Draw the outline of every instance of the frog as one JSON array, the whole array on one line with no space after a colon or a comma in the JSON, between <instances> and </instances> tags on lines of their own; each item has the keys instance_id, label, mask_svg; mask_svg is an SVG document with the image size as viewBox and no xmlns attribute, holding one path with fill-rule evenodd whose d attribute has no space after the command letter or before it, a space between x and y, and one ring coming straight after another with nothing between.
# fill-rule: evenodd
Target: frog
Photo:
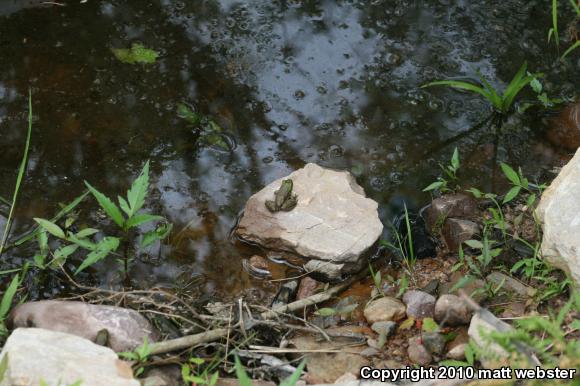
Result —
<instances>
[{"instance_id":1,"label":"frog","mask_svg":"<svg viewBox=\"0 0 580 386\"><path fill-rule=\"evenodd\" d=\"M267 200L265 203L266 208L273 213L281 211L290 211L296 207L297 203L297 194L292 194L293 186L293 181L290 179L286 179L282 181L279 189L274 192L274 200Z\"/></svg>"}]
</instances>

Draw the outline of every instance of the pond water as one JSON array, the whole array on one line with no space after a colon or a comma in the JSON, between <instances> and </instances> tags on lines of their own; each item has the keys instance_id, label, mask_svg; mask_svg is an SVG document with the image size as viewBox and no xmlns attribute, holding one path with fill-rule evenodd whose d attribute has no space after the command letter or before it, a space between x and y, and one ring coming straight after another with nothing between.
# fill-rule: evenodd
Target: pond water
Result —
<instances>
[{"instance_id":1,"label":"pond water","mask_svg":"<svg viewBox=\"0 0 580 386\"><path fill-rule=\"evenodd\" d=\"M506 130L497 135L485 127L473 132L468 130L489 115L489 106L480 97L443 88L419 89L427 81L451 77L476 78L476 68L502 88L526 59L531 70L545 73L544 85L552 96L572 96L580 81L578 56L558 63L556 49L545 40L550 25L549 4L545 1L494 0L482 2L463 0L414 1L396 0L350 1L115 0L59 1L47 4L41 1L3 0L0 5L0 196L10 197L25 141L28 89L32 89L34 120L29 167L21 191L13 233L17 235L32 227L32 217L52 217L61 202L69 202L84 191L84 179L110 196L124 192L148 159L151 163L152 192L146 204L147 211L164 215L176 226L168 244L141 253L132 272L137 287L189 285L194 278L204 293L234 294L259 284L242 270L242 259L252 252L231 241L228 235L248 197L266 184L310 162L333 168L352 170L370 198L379 202L381 218L386 225L401 210L404 201L414 210L430 200L421 190L439 175L438 162L446 162L457 145L462 156L462 184L501 192L505 185L496 185L499 160L521 168L533 178L546 179L559 157L543 138L544 123L534 111L512 118ZM176 115L177 104L185 102L220 125L236 145L230 152L203 145L187 123ZM137 42L160 52L160 58L152 65L126 65L115 58L110 48L126 48ZM120 283L114 261L108 259L91 270L96 283L106 287ZM109 229L92 203L81 206L78 223ZM34 245L5 254L0 269L15 267L34 254ZM52 288L41 289L37 297L48 296Z\"/></svg>"}]
</instances>

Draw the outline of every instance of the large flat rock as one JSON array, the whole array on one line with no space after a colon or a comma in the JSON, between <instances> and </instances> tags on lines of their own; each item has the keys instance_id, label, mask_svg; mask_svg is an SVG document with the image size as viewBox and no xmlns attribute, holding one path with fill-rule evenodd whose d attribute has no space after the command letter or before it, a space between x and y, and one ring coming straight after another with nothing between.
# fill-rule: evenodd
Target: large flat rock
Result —
<instances>
[{"instance_id":1,"label":"large flat rock","mask_svg":"<svg viewBox=\"0 0 580 386\"><path fill-rule=\"evenodd\" d=\"M269 249L287 251L312 260L309 265L321 271L326 270L333 275L353 271L361 267L362 256L378 239L382 233L383 226L378 216L378 204L365 196L364 190L356 182L353 176L347 171L337 171L321 167L315 164L309 163L303 168L273 182L252 196L247 202L236 232L241 239L258 244ZM265 200L272 200L284 179L292 179L294 187L292 192L298 195L298 205L289 212L282 211L271 213L265 206Z\"/></svg>"},{"instance_id":2,"label":"large flat rock","mask_svg":"<svg viewBox=\"0 0 580 386\"><path fill-rule=\"evenodd\" d=\"M8 355L8 367L0 386L24 386L45 384L51 386L70 385L80 380L83 386L140 386L139 382L133 378L131 368L126 362L121 361L111 349L97 345L86 339L73 335L37 328L20 328L12 332L0 354L0 361Z\"/></svg>"},{"instance_id":3,"label":"large flat rock","mask_svg":"<svg viewBox=\"0 0 580 386\"><path fill-rule=\"evenodd\" d=\"M13 328L22 327L35 327L72 334L94 341L99 331L106 329L109 335L108 344L115 352L130 351L143 343L146 337L150 343L155 341L156 335L152 326L141 314L134 310L104 305L96 305L75 301L45 300L25 303L18 306L12 311L9 317L9 323Z\"/></svg>"},{"instance_id":4,"label":"large flat rock","mask_svg":"<svg viewBox=\"0 0 580 386\"><path fill-rule=\"evenodd\" d=\"M542 196L540 203L536 211L543 228L542 253L543 257L553 265L567 272L574 281L576 288L580 288L580 148L569 162L563 169Z\"/></svg>"}]
</instances>

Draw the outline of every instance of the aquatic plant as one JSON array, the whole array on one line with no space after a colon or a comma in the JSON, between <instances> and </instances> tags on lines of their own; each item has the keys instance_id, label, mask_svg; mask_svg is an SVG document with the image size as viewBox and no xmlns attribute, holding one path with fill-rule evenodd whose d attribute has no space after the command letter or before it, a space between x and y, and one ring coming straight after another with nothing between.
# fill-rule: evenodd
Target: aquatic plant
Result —
<instances>
[{"instance_id":1,"label":"aquatic plant","mask_svg":"<svg viewBox=\"0 0 580 386\"><path fill-rule=\"evenodd\" d=\"M501 115L507 115L510 110L515 99L521 90L540 75L527 73L527 64L525 61L518 70L502 94L494 89L486 78L477 70L478 77L482 85L478 85L468 82L453 80L443 80L431 82L421 86L421 88L437 86L447 86L465 90L479 94L489 101L497 113Z\"/></svg>"},{"instance_id":2,"label":"aquatic plant","mask_svg":"<svg viewBox=\"0 0 580 386\"><path fill-rule=\"evenodd\" d=\"M548 32L548 42L550 42L552 37L554 38L554 42L559 50L560 44L559 30L558 23L558 10L559 0L552 0L551 5L552 26ZM565 51L560 58L563 60L573 51L579 47L580 47L580 40L576 39L574 43L567 49ZM580 7L576 0L569 0L569 2L576 15L576 19L580 19Z\"/></svg>"},{"instance_id":3,"label":"aquatic plant","mask_svg":"<svg viewBox=\"0 0 580 386\"><path fill-rule=\"evenodd\" d=\"M192 125L199 137L201 143L221 150L228 151L233 150L233 147L228 138L223 128L211 118L196 111L190 106L184 103L180 103L177 107L177 115Z\"/></svg>"},{"instance_id":4,"label":"aquatic plant","mask_svg":"<svg viewBox=\"0 0 580 386\"><path fill-rule=\"evenodd\" d=\"M112 48L111 50L115 57L120 61L127 64L150 64L155 63L159 55L159 52L147 48L141 44L135 43L129 48Z\"/></svg>"},{"instance_id":5,"label":"aquatic plant","mask_svg":"<svg viewBox=\"0 0 580 386\"><path fill-rule=\"evenodd\" d=\"M15 295L20 284L19 274L16 274L13 278L11 282L6 290L2 296L0 303L0 336L6 335L7 329L5 323L6 318L11 308L12 303Z\"/></svg>"},{"instance_id":6,"label":"aquatic plant","mask_svg":"<svg viewBox=\"0 0 580 386\"><path fill-rule=\"evenodd\" d=\"M445 165L439 164L440 168L444 173L444 175L439 176L437 180L429 185L423 189L423 192L438 190L441 192L447 192L456 189L448 187L450 183L457 183L457 171L459 170L460 164L459 153L457 148L455 148L449 164Z\"/></svg>"},{"instance_id":7,"label":"aquatic plant","mask_svg":"<svg viewBox=\"0 0 580 386\"><path fill-rule=\"evenodd\" d=\"M144 204L149 189L149 162L146 162L145 166L128 191L125 198L118 196L119 207L109 198L85 181L87 188L107 215L118 227L121 232L121 236L106 236L97 241L90 240L100 231L93 228L86 228L74 233L67 228L63 229L54 222L40 218L34 219L46 232L70 244L62 246L54 252L55 259L65 259L76 251L79 247L90 252L74 273L77 274L116 251L122 243L124 249L122 255L125 278L128 279L130 231L134 228L138 228L143 224L155 221L159 223L156 228L143 234L140 245L145 248L158 240L164 239L172 229L171 225L164 222L164 218L160 216L142 213L140 211Z\"/></svg>"}]
</instances>

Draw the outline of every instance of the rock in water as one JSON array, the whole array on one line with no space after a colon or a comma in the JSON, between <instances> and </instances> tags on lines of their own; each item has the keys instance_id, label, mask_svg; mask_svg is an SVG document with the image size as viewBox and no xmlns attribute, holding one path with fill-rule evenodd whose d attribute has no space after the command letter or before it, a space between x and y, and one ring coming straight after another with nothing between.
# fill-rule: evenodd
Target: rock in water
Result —
<instances>
[{"instance_id":1,"label":"rock in water","mask_svg":"<svg viewBox=\"0 0 580 386\"><path fill-rule=\"evenodd\" d=\"M576 288L580 290L580 236L580 180L580 148L569 162L563 169L542 196L541 200L536 212L543 228L542 255L553 265L567 272L572 279Z\"/></svg>"},{"instance_id":2,"label":"rock in water","mask_svg":"<svg viewBox=\"0 0 580 386\"><path fill-rule=\"evenodd\" d=\"M383 226L378 216L377 203L366 197L364 191L349 172L328 169L309 163L303 168L273 182L251 197L246 204L243 216L240 221L236 233L241 239L258 244L265 248L291 252L310 260L306 265L308 269L314 269L328 279L337 280L343 274L355 272L364 266L363 256L378 239L382 233ZM271 200L284 179L291 179L293 183L293 193L297 195L298 202L295 208L287 212L283 211L272 213L266 208L265 201Z\"/></svg>"},{"instance_id":3,"label":"rock in water","mask_svg":"<svg viewBox=\"0 0 580 386\"><path fill-rule=\"evenodd\" d=\"M129 364L118 359L117 354L108 348L97 345L84 338L64 333L35 328L18 328L10 335L0 355L1 360L7 355L7 370L0 382L0 386L21 386L45 384L50 386L63 385L71 385L80 380L82 385L101 386L140 386L139 382L133 378L131 368Z\"/></svg>"},{"instance_id":4,"label":"rock in water","mask_svg":"<svg viewBox=\"0 0 580 386\"><path fill-rule=\"evenodd\" d=\"M549 120L549 129L547 132L547 137L553 144L572 150L576 150L580 145L580 102L577 102L568 106L556 117Z\"/></svg>"},{"instance_id":5,"label":"rock in water","mask_svg":"<svg viewBox=\"0 0 580 386\"><path fill-rule=\"evenodd\" d=\"M101 330L107 330L109 338L109 345L115 352L130 351L142 344L146 336L151 343L156 340L153 328L147 320L136 311L119 307L89 304L81 302L67 301L48 300L42 301L25 303L15 308L10 315L9 322L13 327L37 327L76 335L94 341Z\"/></svg>"}]
</instances>

